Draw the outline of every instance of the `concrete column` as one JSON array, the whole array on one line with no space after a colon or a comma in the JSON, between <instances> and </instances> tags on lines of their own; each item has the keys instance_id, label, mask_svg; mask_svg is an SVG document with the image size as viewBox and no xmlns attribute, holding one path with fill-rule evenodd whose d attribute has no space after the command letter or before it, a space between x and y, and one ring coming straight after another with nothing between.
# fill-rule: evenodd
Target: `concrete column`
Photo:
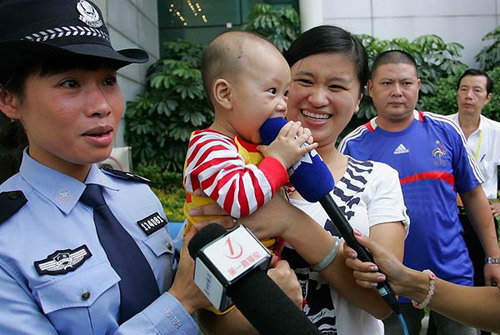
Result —
<instances>
[{"instance_id":1,"label":"concrete column","mask_svg":"<svg viewBox=\"0 0 500 335\"><path fill-rule=\"evenodd\" d=\"M301 30L302 32L319 25L323 24L323 0L299 0L300 15L301 25Z\"/></svg>"}]
</instances>

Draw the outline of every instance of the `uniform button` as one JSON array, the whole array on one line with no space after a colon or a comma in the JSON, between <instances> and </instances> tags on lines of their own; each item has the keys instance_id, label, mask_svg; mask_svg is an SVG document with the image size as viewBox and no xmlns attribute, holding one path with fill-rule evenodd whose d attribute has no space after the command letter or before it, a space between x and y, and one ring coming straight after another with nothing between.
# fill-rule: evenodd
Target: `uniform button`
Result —
<instances>
[{"instance_id":1,"label":"uniform button","mask_svg":"<svg viewBox=\"0 0 500 335\"><path fill-rule=\"evenodd\" d=\"M166 246L166 248L170 251L171 251L173 247L171 243L167 243Z\"/></svg>"},{"instance_id":2,"label":"uniform button","mask_svg":"<svg viewBox=\"0 0 500 335\"><path fill-rule=\"evenodd\" d=\"M89 291L84 291L81 296L82 300L84 300L85 301L89 299L91 294L90 293Z\"/></svg>"},{"instance_id":3,"label":"uniform button","mask_svg":"<svg viewBox=\"0 0 500 335\"><path fill-rule=\"evenodd\" d=\"M19 198L21 194L19 191L13 191L8 193L8 198L12 200L15 200Z\"/></svg>"}]
</instances>

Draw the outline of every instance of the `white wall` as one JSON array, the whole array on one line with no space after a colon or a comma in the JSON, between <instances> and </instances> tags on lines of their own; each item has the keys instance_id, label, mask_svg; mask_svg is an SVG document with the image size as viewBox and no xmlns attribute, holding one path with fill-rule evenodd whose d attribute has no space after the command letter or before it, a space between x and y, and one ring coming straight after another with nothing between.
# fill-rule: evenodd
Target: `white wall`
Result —
<instances>
[{"instance_id":1,"label":"white wall","mask_svg":"<svg viewBox=\"0 0 500 335\"><path fill-rule=\"evenodd\" d=\"M443 38L446 43L455 42L461 43L465 47L462 53L463 61L471 66L476 66L474 57L486 43L481 41L483 36L497 27L500 23L500 0L356 0L322 0L321 6L313 5L315 1L301 0L300 5L300 11L321 11L322 21L316 24L331 24L340 26L354 33L363 33L372 35L380 39L391 39L397 37L405 37L411 40L419 36L429 34L435 34Z\"/></svg>"},{"instance_id":2,"label":"white wall","mask_svg":"<svg viewBox=\"0 0 500 335\"><path fill-rule=\"evenodd\" d=\"M146 72L149 65L159 59L159 32L158 25L157 4L157 0L95 0L95 2L101 9L110 33L110 37L114 48L118 50L130 48L140 48L146 50L150 56L150 61L146 64L132 64L120 70L118 80L124 97L124 101L134 100L137 94L143 92ZM122 120L115 143L115 147L124 146L123 135L124 121Z\"/></svg>"}]
</instances>

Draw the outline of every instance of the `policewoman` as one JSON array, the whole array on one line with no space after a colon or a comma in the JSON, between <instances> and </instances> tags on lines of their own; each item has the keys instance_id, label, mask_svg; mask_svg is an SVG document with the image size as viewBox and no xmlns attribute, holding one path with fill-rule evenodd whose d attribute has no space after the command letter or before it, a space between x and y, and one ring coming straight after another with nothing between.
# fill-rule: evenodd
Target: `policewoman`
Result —
<instances>
[{"instance_id":1,"label":"policewoman","mask_svg":"<svg viewBox=\"0 0 500 335\"><path fill-rule=\"evenodd\" d=\"M123 109L123 100L116 79L116 70L128 64L146 62L149 58L144 51L136 49L115 51L110 44L109 34L100 11L90 0L1 0L0 7L0 109L11 121L8 127L23 126L30 145L24 150L20 171L0 185L0 334L197 334L199 329L189 314L209 304L193 283L193 262L187 253L178 249L181 243L170 236L165 215L159 201L141 178L129 174L101 171L96 164L109 156ZM175 256L179 251L181 256L178 263Z\"/></svg>"}]
</instances>

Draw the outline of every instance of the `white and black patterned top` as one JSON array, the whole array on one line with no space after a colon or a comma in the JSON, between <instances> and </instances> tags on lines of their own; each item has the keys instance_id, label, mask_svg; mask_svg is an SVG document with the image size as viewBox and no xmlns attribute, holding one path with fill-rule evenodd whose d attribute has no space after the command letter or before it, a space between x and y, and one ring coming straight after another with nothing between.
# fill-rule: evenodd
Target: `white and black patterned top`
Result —
<instances>
[{"instance_id":1,"label":"white and black patterned top","mask_svg":"<svg viewBox=\"0 0 500 335\"><path fill-rule=\"evenodd\" d=\"M403 221L407 228L409 221L403 199L397 171L385 164L371 161L359 161L349 157L347 169L341 180L336 183L333 198L345 215L353 228L358 230L365 235L369 235L369 230L372 226L387 222ZM309 265L291 248L286 248L283 252L283 258L287 260L295 271L302 286L304 296L307 302L304 311L311 321L316 324L323 334L332 335L368 334L372 335L383 334L383 326L381 322L366 312L354 306L342 297L323 280L318 273L310 270ZM319 203L310 203L304 200L291 199L292 204L302 210L333 235L339 235L337 230Z\"/></svg>"}]
</instances>

